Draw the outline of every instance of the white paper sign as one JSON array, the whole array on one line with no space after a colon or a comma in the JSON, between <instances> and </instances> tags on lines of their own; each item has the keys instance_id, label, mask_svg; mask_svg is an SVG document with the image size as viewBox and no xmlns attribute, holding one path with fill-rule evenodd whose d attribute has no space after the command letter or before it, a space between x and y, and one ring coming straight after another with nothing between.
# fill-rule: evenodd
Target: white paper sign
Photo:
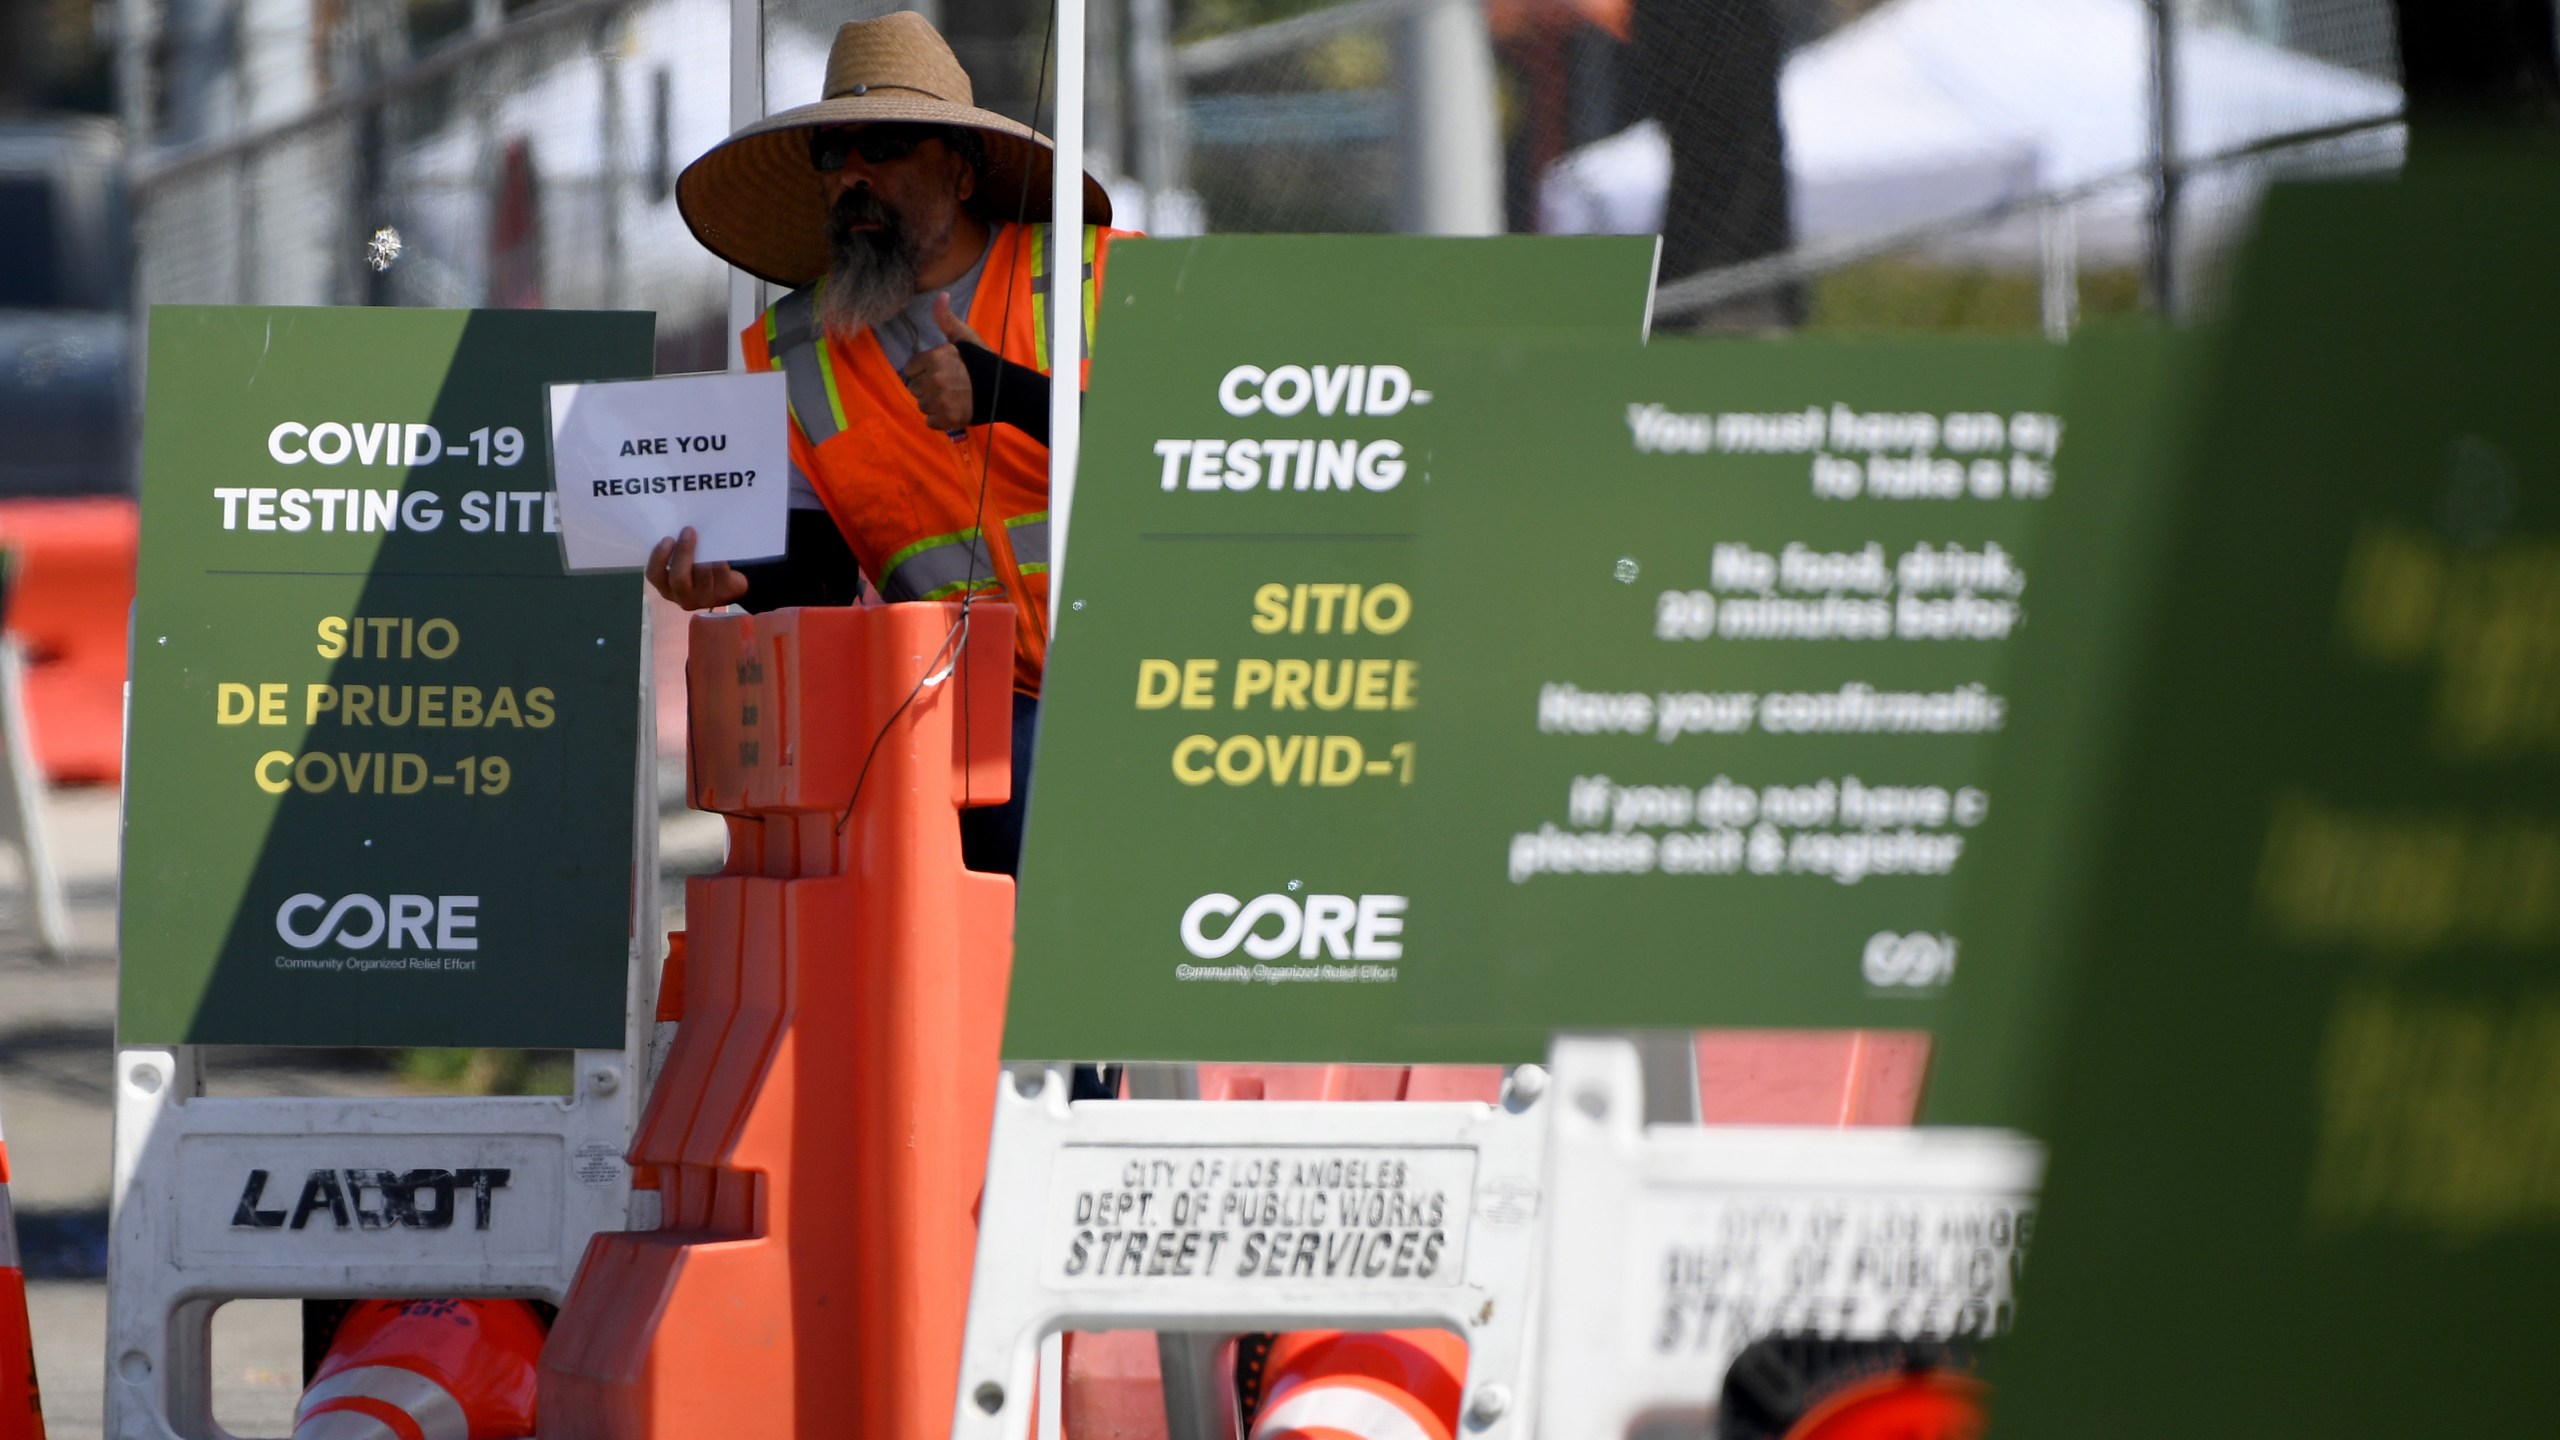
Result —
<instances>
[{"instance_id":1,"label":"white paper sign","mask_svg":"<svg viewBox=\"0 0 2560 1440\"><path fill-rule=\"evenodd\" d=\"M698 532L697 561L752 561L777 557L785 550L788 497L788 414L782 373L694 375L635 381L549 386L552 465L565 567L570 573L639 569L659 540L690 526Z\"/></svg>"}]
</instances>

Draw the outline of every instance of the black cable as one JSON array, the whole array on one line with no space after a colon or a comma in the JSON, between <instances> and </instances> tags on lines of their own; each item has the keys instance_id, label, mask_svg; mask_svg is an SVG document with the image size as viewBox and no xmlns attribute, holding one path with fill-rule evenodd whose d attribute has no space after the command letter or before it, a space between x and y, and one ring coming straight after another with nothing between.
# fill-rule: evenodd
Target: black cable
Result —
<instances>
[{"instance_id":1,"label":"black cable","mask_svg":"<svg viewBox=\"0 0 2560 1440\"><path fill-rule=\"evenodd\" d=\"M869 769L887 735L932 679L937 665L948 655L953 655L951 665L955 672L961 660L952 652L955 637L965 646L968 615L964 605L962 615L947 631L942 643L928 660L924 672L877 732L858 773L856 784L846 806L834 828L834 833L840 836L855 809Z\"/></svg>"},{"instance_id":2,"label":"black cable","mask_svg":"<svg viewBox=\"0 0 2560 1440\"><path fill-rule=\"evenodd\" d=\"M976 591L977 568L980 553L988 547L983 530L984 508L998 426L991 425L981 457L981 471L973 513L972 531L975 542L969 550L969 568L964 577L959 615L916 683L875 736L857 776L857 780L847 804L834 829L839 836L852 815L874 759L886 736L924 689L944 656L949 655L952 672L956 673L963 662ZM970 747L974 728L971 722L972 687L964 679L960 687L962 710L963 808L968 808L973 769ZM1044 101L1050 60L1055 41L1055 8L1050 7L1032 110L1034 129ZM1026 211L1034 185L1034 170L1026 165L1021 196L1015 214ZM1014 293L1008 279L1004 301L1004 311L999 323L999 339L1009 331ZM1081 304L1081 215L1079 211L1077 257L1079 282L1075 294L1075 303ZM991 411L1000 403L1003 375L1000 369L988 405ZM1057 217L1052 217L1052 251L1054 259ZM1053 298L1057 287L1054 270L1049 277ZM1021 777L1016 776L1013 783L1020 785ZM987 279L982 271L980 285ZM960 649L954 651L955 639Z\"/></svg>"},{"instance_id":3,"label":"black cable","mask_svg":"<svg viewBox=\"0 0 2560 1440\"><path fill-rule=\"evenodd\" d=\"M985 502L994 448L1001 438L1001 426L989 423L981 458L981 471L973 513L972 529L978 543L969 550L969 568L965 575L961 597L961 625L964 636L976 595L977 564L981 553L992 553L983 529ZM1031 116L1034 131L1047 94L1046 87L1055 41L1056 7L1048 7ZM972 721L972 687L964 683L961 689L963 737L963 809L968 807L974 768L969 747L974 728ZM1051 220L1051 273L1047 276L1053 305L1059 292L1057 258L1066 247L1060 246L1060 218L1053 213ZM1081 304L1081 206L1075 217L1078 243L1072 249L1078 282L1072 292L1072 303ZM1034 188L1034 168L1026 165L1015 214L1026 213ZM1001 409L1005 369L998 367L990 392L988 409L991 416ZM1009 330L1015 292L1008 282L1005 292L1003 314L999 321L999 346ZM1053 378L1068 357L1052 357ZM1011 785L1020 787L1023 777L1012 776ZM1060 160L1053 147L1053 169Z\"/></svg>"}]
</instances>

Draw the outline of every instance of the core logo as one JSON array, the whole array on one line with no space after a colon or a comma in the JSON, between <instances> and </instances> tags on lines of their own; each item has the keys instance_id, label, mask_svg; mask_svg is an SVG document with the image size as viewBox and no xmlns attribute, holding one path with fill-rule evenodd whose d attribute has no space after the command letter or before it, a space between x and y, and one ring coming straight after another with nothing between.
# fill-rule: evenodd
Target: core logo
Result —
<instances>
[{"instance_id":1,"label":"core logo","mask_svg":"<svg viewBox=\"0 0 2560 1440\"><path fill-rule=\"evenodd\" d=\"M396 950L404 946L442 951L470 951L480 948L475 932L480 896L397 894L380 897L351 893L331 902L316 893L291 895L278 909L275 919L276 934L289 946L305 951L331 944L358 951L379 945Z\"/></svg>"},{"instance_id":2,"label":"core logo","mask_svg":"<svg viewBox=\"0 0 2560 1440\"><path fill-rule=\"evenodd\" d=\"M1246 902L1226 893L1210 893L1193 901L1181 916L1180 935L1186 951L1201 959L1220 959L1240 948L1256 960L1273 960L1296 950L1299 958L1376 961L1401 959L1401 935L1408 899L1399 895L1362 895L1310 894L1302 901L1286 893L1267 893ZM1227 921L1214 936L1206 932L1213 921ZM1267 921L1276 921L1277 928L1265 934L1259 928Z\"/></svg>"},{"instance_id":3,"label":"core logo","mask_svg":"<svg viewBox=\"0 0 2560 1440\"><path fill-rule=\"evenodd\" d=\"M313 1217L325 1209L335 1229L387 1230L392 1228L438 1230L453 1228L466 1194L472 1207L474 1230L491 1229L495 1190L506 1188L513 1172L506 1168L416 1169L312 1168L291 1208L260 1209L271 1174L267 1169L250 1169L231 1222L234 1229L306 1229ZM368 1191L379 1198L370 1209L365 1202Z\"/></svg>"},{"instance_id":4,"label":"core logo","mask_svg":"<svg viewBox=\"0 0 2560 1440\"><path fill-rule=\"evenodd\" d=\"M1959 948L1954 936L1922 932L1900 933L1882 930L1870 937L1864 948L1861 967L1865 979L1873 986L1914 989L1941 986L1951 981Z\"/></svg>"}]
</instances>

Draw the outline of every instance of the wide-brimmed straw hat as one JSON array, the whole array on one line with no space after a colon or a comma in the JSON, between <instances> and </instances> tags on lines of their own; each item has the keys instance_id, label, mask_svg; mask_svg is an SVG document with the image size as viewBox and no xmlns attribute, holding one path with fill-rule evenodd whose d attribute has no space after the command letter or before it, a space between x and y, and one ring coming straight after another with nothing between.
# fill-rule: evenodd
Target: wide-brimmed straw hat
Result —
<instances>
[{"instance_id":1,"label":"wide-brimmed straw hat","mask_svg":"<svg viewBox=\"0 0 2560 1440\"><path fill-rule=\"evenodd\" d=\"M1053 144L1048 137L1007 117L974 106L972 82L941 35L919 14L905 11L841 26L830 49L822 100L752 122L688 166L676 181L679 210L699 242L722 258L761 278L796 287L817 280L830 266L825 178L811 166L806 132L815 127L883 122L912 122L964 127L979 132L987 161L969 204L980 213L996 220L1044 221L1050 218ZM1088 174L1083 177L1085 223L1108 224L1111 208L1103 188Z\"/></svg>"}]
</instances>

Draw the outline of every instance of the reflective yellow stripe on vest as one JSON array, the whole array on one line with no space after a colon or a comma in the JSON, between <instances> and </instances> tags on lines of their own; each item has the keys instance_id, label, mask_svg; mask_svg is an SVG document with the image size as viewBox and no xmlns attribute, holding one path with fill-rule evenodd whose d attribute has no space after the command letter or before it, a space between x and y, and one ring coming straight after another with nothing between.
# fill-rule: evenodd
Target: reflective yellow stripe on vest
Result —
<instances>
[{"instance_id":1,"label":"reflective yellow stripe on vest","mask_svg":"<svg viewBox=\"0 0 2560 1440\"><path fill-rule=\"evenodd\" d=\"M1046 573L1049 569L1049 512L1043 510L1008 518L1004 523L1018 572L1025 575Z\"/></svg>"},{"instance_id":2,"label":"reflective yellow stripe on vest","mask_svg":"<svg viewBox=\"0 0 2560 1440\"><path fill-rule=\"evenodd\" d=\"M947 599L967 591L1001 590L1002 582L996 578L981 530L974 528L919 539L889 556L881 584L882 595L892 602Z\"/></svg>"},{"instance_id":3,"label":"reflective yellow stripe on vest","mask_svg":"<svg viewBox=\"0 0 2560 1440\"><path fill-rule=\"evenodd\" d=\"M767 350L766 369L787 370L787 357L798 351L816 352L809 342L816 335L814 286L790 294L766 309L763 316L763 332ZM802 470L795 452L788 463L796 487L816 494L814 483ZM786 373L786 396L790 395L795 384L808 378L802 373Z\"/></svg>"},{"instance_id":4,"label":"reflective yellow stripe on vest","mask_svg":"<svg viewBox=\"0 0 2560 1440\"><path fill-rule=\"evenodd\" d=\"M822 444L845 429L846 418L828 357L829 346L816 324L816 285L792 292L767 310L765 320L769 364L785 371L787 396L792 415L812 445Z\"/></svg>"},{"instance_id":5,"label":"reflective yellow stripe on vest","mask_svg":"<svg viewBox=\"0 0 2560 1440\"><path fill-rule=\"evenodd\" d=\"M1035 225L1032 304L1036 369L1052 373L1049 356L1050 334L1047 304L1052 266L1053 225L1044 223ZM1098 311L1095 278L1100 226L1083 226L1081 285L1083 321L1079 359L1090 355Z\"/></svg>"}]
</instances>

